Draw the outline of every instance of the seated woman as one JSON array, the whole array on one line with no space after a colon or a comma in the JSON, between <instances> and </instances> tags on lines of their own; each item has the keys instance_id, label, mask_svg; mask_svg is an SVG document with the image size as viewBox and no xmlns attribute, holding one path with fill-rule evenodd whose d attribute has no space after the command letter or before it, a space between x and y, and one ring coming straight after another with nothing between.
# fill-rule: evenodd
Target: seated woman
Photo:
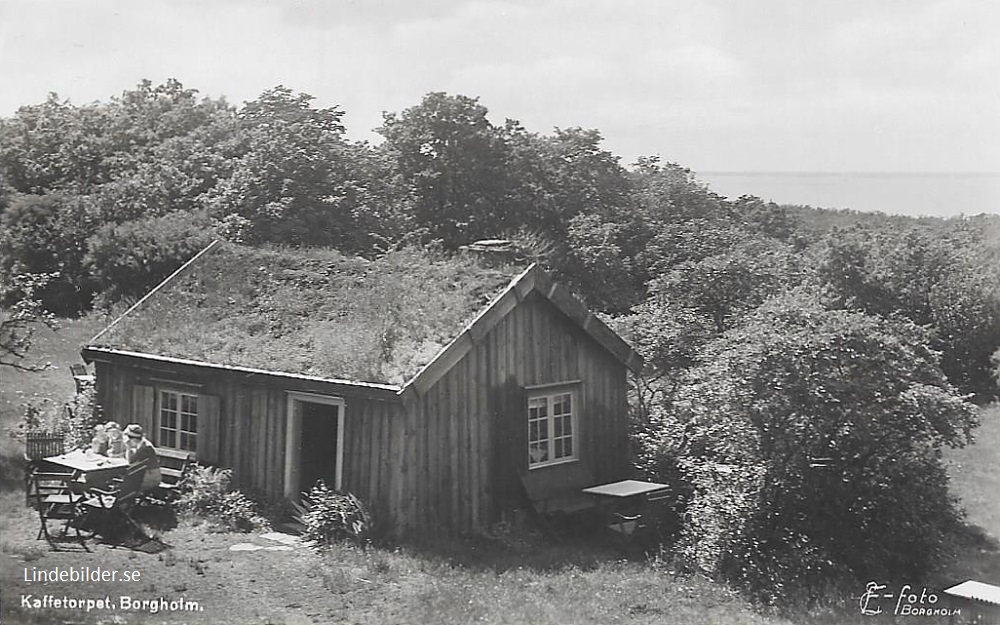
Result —
<instances>
[{"instance_id":1,"label":"seated woman","mask_svg":"<svg viewBox=\"0 0 1000 625\"><path fill-rule=\"evenodd\" d=\"M126 448L125 458L131 465L145 460L147 462L141 490L146 491L156 488L160 483L162 478L158 459L155 448L149 440L145 438L142 426L133 423L127 426L123 432L126 438L125 444Z\"/></svg>"}]
</instances>

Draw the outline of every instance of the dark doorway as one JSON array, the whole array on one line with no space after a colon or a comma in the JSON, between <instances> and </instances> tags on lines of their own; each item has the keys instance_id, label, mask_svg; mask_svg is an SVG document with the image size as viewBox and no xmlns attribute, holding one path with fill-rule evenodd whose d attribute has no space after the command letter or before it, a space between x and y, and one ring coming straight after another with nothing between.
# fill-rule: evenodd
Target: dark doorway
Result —
<instances>
[{"instance_id":1,"label":"dark doorway","mask_svg":"<svg viewBox=\"0 0 1000 625\"><path fill-rule=\"evenodd\" d=\"M334 404L316 403L305 401L298 401L298 407L300 411L302 424L300 445L300 456L299 487L301 492L308 492L317 481L322 479L330 490L337 489L337 456L339 413L339 406Z\"/></svg>"}]
</instances>

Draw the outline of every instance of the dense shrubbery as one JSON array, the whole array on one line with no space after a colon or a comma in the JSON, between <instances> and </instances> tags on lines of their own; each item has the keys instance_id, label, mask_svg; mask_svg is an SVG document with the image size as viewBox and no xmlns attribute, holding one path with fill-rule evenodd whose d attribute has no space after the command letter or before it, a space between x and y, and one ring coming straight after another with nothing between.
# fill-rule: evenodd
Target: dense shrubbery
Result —
<instances>
[{"instance_id":1,"label":"dense shrubbery","mask_svg":"<svg viewBox=\"0 0 1000 625\"><path fill-rule=\"evenodd\" d=\"M21 418L9 433L14 439L23 440L28 432L45 432L62 435L67 450L88 447L95 433L97 425L103 422L101 411L96 402L95 385L91 382L83 382L83 388L66 404L58 404L46 398L40 401L30 401L23 405Z\"/></svg>"},{"instance_id":2,"label":"dense shrubbery","mask_svg":"<svg viewBox=\"0 0 1000 625\"><path fill-rule=\"evenodd\" d=\"M90 381L84 381L80 390L65 406L65 421L63 428L66 449L80 448L89 446L95 434L97 425L104 422L102 411L96 401L96 391L95 384Z\"/></svg>"},{"instance_id":3,"label":"dense shrubbery","mask_svg":"<svg viewBox=\"0 0 1000 625\"><path fill-rule=\"evenodd\" d=\"M960 516L947 490L947 477L941 463L941 447L965 445L977 423L976 408L959 396L940 371L937 355L927 347L927 332L911 324L823 308L815 297L802 292L770 301L741 324L705 346L686 379L667 402L657 403L652 424L642 435L644 469L662 479L675 480L690 496L678 551L692 566L734 582L768 603L819 596L832 583L894 577L919 580L940 555Z\"/></svg>"},{"instance_id":4,"label":"dense shrubbery","mask_svg":"<svg viewBox=\"0 0 1000 625\"><path fill-rule=\"evenodd\" d=\"M362 543L368 540L372 531L372 521L369 513L363 503L351 493L342 493L330 490L321 479L313 487L308 494L302 493L302 509L296 519L305 527L303 538L319 548L347 539Z\"/></svg>"},{"instance_id":5,"label":"dense shrubbery","mask_svg":"<svg viewBox=\"0 0 1000 625\"><path fill-rule=\"evenodd\" d=\"M35 294L47 310L62 315L74 314L88 307L96 287L88 274L84 261L87 240L95 226L95 218L87 209L87 199L68 193L53 193L44 195L16 195L0 215L0 282L10 283L22 275L44 275L48 277Z\"/></svg>"},{"instance_id":6,"label":"dense shrubbery","mask_svg":"<svg viewBox=\"0 0 1000 625\"><path fill-rule=\"evenodd\" d=\"M981 257L984 246L983 235L958 227L942 232L914 226L890 229L855 226L839 231L826 238L818 249L816 272L834 306L885 316L898 315L930 328L932 345L942 352L942 367L951 381L965 390L990 395L996 388L989 374L990 355L1000 344L1000 276L987 260Z\"/></svg>"},{"instance_id":7,"label":"dense shrubbery","mask_svg":"<svg viewBox=\"0 0 1000 625\"><path fill-rule=\"evenodd\" d=\"M108 224L100 227L88 243L87 264L91 269L93 277L105 298L112 302L125 297L140 297L210 243L213 237L207 217L184 212L174 212L161 216L146 217L121 224Z\"/></svg>"},{"instance_id":8,"label":"dense shrubbery","mask_svg":"<svg viewBox=\"0 0 1000 625\"><path fill-rule=\"evenodd\" d=\"M232 473L230 469L219 469L195 464L185 478L181 495L178 500L179 507L187 513L207 520L215 526L225 531L250 532L269 528L269 521L261 515L255 502L242 492L233 488L231 483Z\"/></svg>"}]
</instances>

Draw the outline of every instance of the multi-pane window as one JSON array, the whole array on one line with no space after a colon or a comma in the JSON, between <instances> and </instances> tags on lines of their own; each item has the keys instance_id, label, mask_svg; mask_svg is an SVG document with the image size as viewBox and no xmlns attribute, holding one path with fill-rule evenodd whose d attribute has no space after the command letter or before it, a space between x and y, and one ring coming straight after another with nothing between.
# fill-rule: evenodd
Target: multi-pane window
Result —
<instances>
[{"instance_id":1,"label":"multi-pane window","mask_svg":"<svg viewBox=\"0 0 1000 625\"><path fill-rule=\"evenodd\" d=\"M574 397L572 392L561 392L556 394L531 396L528 400L528 445L529 467L542 466L576 458L574 439L575 424L574 419Z\"/></svg>"},{"instance_id":2,"label":"multi-pane window","mask_svg":"<svg viewBox=\"0 0 1000 625\"><path fill-rule=\"evenodd\" d=\"M167 447L189 451L197 451L197 438L198 396L180 392L163 390L160 394L160 411L158 444Z\"/></svg>"}]
</instances>

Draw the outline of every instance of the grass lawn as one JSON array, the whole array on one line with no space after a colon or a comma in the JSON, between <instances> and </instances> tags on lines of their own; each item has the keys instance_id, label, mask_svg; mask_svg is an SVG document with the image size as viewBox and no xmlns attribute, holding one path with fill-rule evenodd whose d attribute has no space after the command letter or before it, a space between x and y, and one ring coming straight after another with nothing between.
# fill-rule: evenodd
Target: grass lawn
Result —
<instances>
[{"instance_id":1,"label":"grass lawn","mask_svg":"<svg viewBox=\"0 0 1000 625\"><path fill-rule=\"evenodd\" d=\"M526 623L637 624L648 623L781 625L790 622L817 624L894 622L860 615L855 597L832 599L829 608L786 618L760 613L726 588L703 579L674 573L667 564L625 560L616 549L593 538L555 545L530 532L516 532L492 538L477 537L430 545L363 549L343 544L322 555L300 546L278 551L279 544L257 535L209 532L204 524L151 522L149 509L138 513L169 548L154 554L88 541L90 553L78 549L52 552L44 541L35 540L39 520L24 504L17 477L11 475L22 448L5 436L3 446L5 485L0 493L0 605L3 623L172 623L210 624L221 623L294 624L317 623ZM967 541L929 583L941 586L970 578L1000 584L1000 559L994 538L1000 535L1000 502L995 495L1000 483L1000 407L985 408L977 445L947 453L955 489L969 510L969 522L980 529L977 539ZM78 347L101 328L104 319L65 321L59 333L41 333L36 347L40 358L56 366L39 374L3 372L0 422L5 430L16 421L24 402L49 398L62 402L74 392L67 365L79 360ZM117 573L140 571L138 581L44 582L29 581L33 571L87 566ZM40 609L22 607L22 595L101 599L109 597L116 610ZM151 601L190 601L194 611L125 610L123 597ZM254 550L231 550L240 544L256 546Z\"/></svg>"},{"instance_id":2,"label":"grass lawn","mask_svg":"<svg viewBox=\"0 0 1000 625\"><path fill-rule=\"evenodd\" d=\"M432 623L439 624L498 623L554 624L559 623L628 624L654 623L719 624L737 623L778 625L789 621L754 613L738 596L701 578L674 575L669 569L616 559L612 549L547 545L541 538L516 540L465 539L444 545L390 549L340 545L321 555L301 545L286 551L272 550L280 544L256 535L211 532L186 522L159 535L171 548L152 554L88 541L89 553L68 542L65 551L51 551L44 542L34 540L38 520L15 491L0 496L5 513L0 521L0 584L3 588L3 623L179 623L204 624L227 623L288 624L311 623ZM64 582L47 584L31 581L35 570L88 566L118 573L140 571L139 581ZM22 595L109 599L116 609L64 610L21 607ZM136 600L197 602L191 611L126 611L124 596ZM257 551L235 551L233 545L257 545Z\"/></svg>"},{"instance_id":3,"label":"grass lawn","mask_svg":"<svg viewBox=\"0 0 1000 625\"><path fill-rule=\"evenodd\" d=\"M19 480L14 477L20 474L22 465L23 444L7 435L9 429L15 426L23 414L24 406L29 403L45 406L48 410L57 410L74 395L75 387L69 368L71 364L82 363L79 348L110 322L105 317L96 314L80 319L60 320L58 331L42 328L37 331L29 362L33 364L50 363L49 368L35 373L15 370L8 367L0 367L0 479L8 487Z\"/></svg>"},{"instance_id":4,"label":"grass lawn","mask_svg":"<svg viewBox=\"0 0 1000 625\"><path fill-rule=\"evenodd\" d=\"M967 515L967 521L971 530L970 540L956 555L952 562L937 574L943 584L960 582L971 578L1000 586L1000 487L1000 404L994 404L982 409L980 426L976 432L976 443L963 449L952 450L946 454L954 494L959 497Z\"/></svg>"}]
</instances>

